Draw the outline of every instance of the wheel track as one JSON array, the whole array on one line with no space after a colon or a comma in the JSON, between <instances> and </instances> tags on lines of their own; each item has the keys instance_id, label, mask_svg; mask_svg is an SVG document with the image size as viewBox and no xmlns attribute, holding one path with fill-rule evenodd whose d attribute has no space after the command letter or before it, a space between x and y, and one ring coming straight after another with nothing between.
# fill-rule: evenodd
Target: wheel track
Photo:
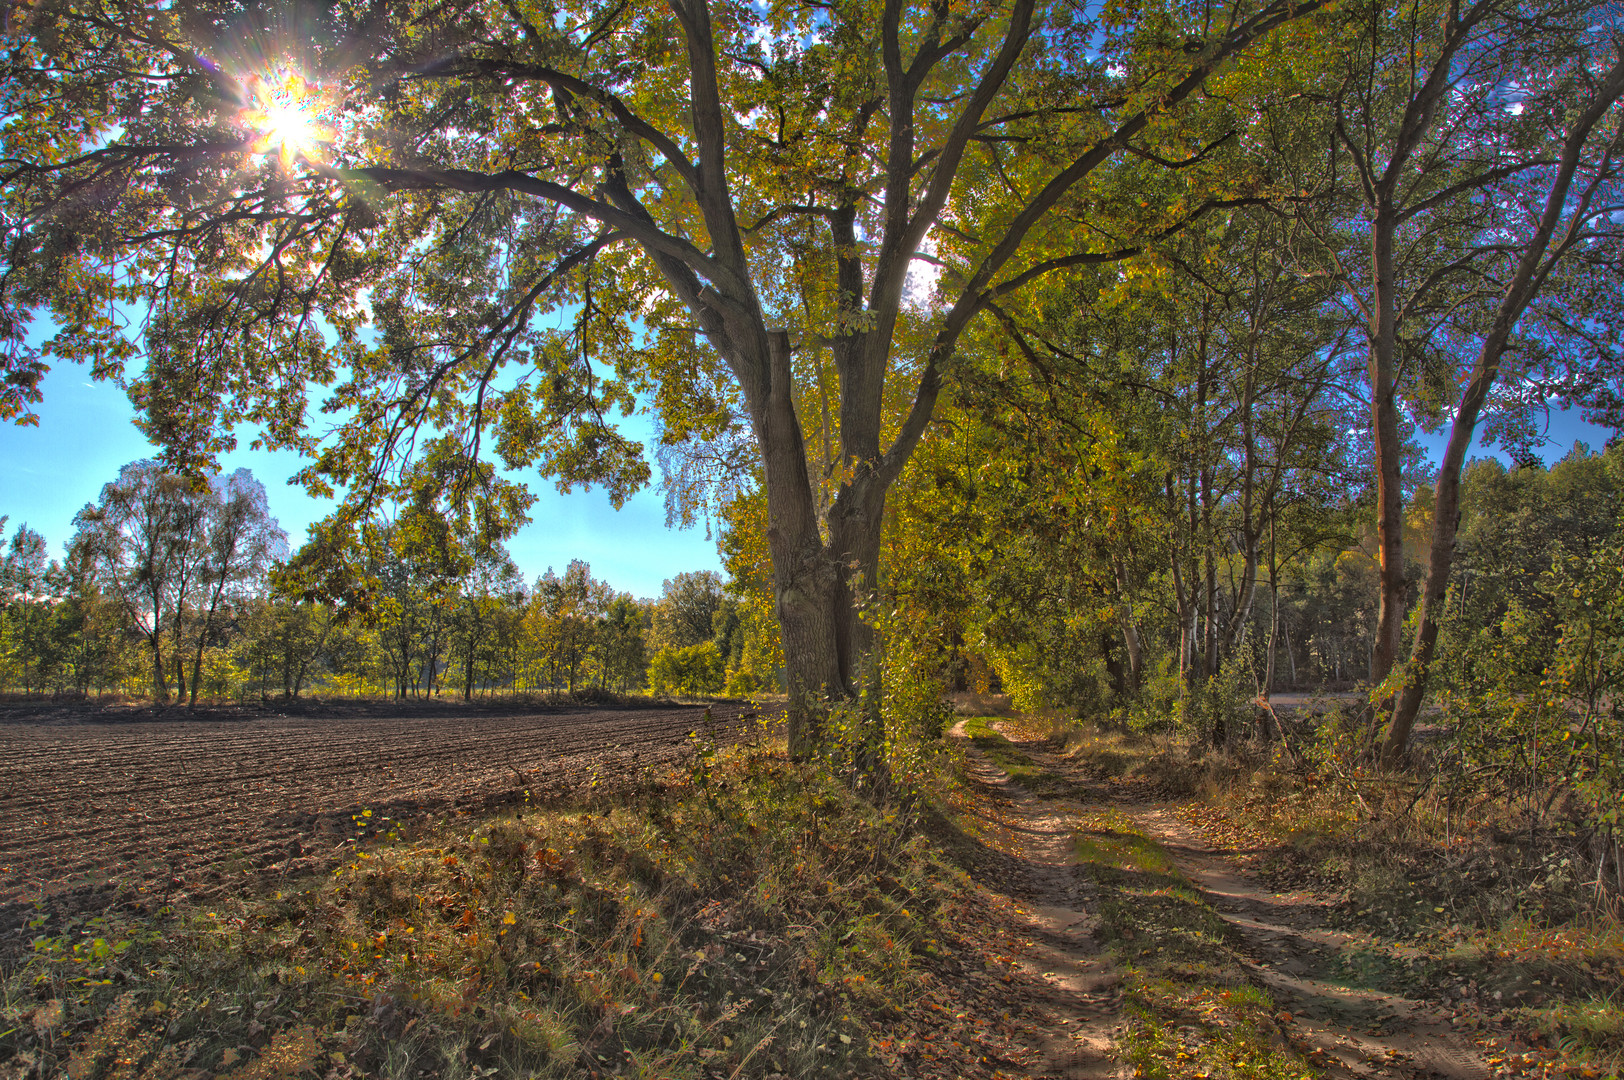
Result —
<instances>
[{"instance_id":1,"label":"wheel track","mask_svg":"<svg viewBox=\"0 0 1624 1080\"><path fill-rule=\"evenodd\" d=\"M1166 807L1120 801L1104 795L1069 762L1024 741L1020 750L1045 768L1074 779L1084 800L1108 804L1132 816L1165 850L1186 877L1207 895L1215 912L1235 929L1246 946L1252 974L1293 1017L1291 1035L1299 1045L1318 1052L1318 1068L1327 1080L1490 1080L1491 1074L1482 1054L1452 1029L1448 1017L1431 1004L1375 989L1349 987L1327 970L1321 952L1334 952L1352 944L1350 935L1324 927L1317 901L1291 901L1248 880L1226 857ZM1379 1016L1398 1023L1400 1029L1389 1035L1367 1034L1366 1025ZM995 724L1013 741L1018 733Z\"/></svg>"}]
</instances>

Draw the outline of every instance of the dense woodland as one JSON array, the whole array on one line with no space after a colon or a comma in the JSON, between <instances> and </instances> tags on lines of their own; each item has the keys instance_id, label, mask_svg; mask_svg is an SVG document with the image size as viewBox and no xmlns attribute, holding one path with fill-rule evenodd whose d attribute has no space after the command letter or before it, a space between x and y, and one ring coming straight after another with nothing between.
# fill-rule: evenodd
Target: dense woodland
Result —
<instances>
[{"instance_id":1,"label":"dense woodland","mask_svg":"<svg viewBox=\"0 0 1624 1080\"><path fill-rule=\"evenodd\" d=\"M369 571L378 591L350 609L300 592L301 560L266 509L264 489L246 470L199 487L146 461L129 465L80 516L66 556L52 559L42 536L22 523L12 531L4 556L4 687L21 695L155 695L179 703L351 696L487 696L534 692L781 693L781 665L766 596L749 588L743 500L737 526L722 536L734 578L705 571L679 574L651 601L616 592L580 559L527 583L506 557L462 562L412 548L399 529L388 531ZM1172 574L1167 525L1149 530L1133 550L1144 578L1136 584L1089 535L1037 467L1005 449L1011 468L972 512L940 492L955 482L947 470L930 477L897 525L896 545L924 548L903 526L928 532L934 551L883 600L912 609L904 635L934 628L943 689L1008 689L1027 707L1063 706L1085 715L1131 714L1141 727L1170 721L1192 686L1209 680L1201 645L1185 636ZM1566 627L1564 593L1603 570L1616 548L1624 449L1597 454L1581 443L1549 468L1474 459L1463 476L1461 540L1446 637L1450 687L1468 686L1495 649L1549 648ZM1225 693L1246 699L1264 690L1346 689L1368 680L1379 572L1369 511L1351 494L1299 510L1288 535L1275 520L1250 600L1241 593L1245 565L1230 552L1214 565L1216 633L1244 673ZM1422 485L1413 496L1406 523L1412 551L1431 528L1431 490ZM1228 545L1238 544L1240 526L1226 503L1215 525ZM1201 607L1198 643L1209 623Z\"/></svg>"}]
</instances>

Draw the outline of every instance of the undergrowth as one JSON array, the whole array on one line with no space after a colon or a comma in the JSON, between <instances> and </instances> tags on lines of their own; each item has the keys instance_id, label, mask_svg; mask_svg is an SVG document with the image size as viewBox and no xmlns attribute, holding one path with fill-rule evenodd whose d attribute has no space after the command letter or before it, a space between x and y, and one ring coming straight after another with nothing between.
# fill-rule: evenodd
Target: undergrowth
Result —
<instances>
[{"instance_id":1,"label":"undergrowth","mask_svg":"<svg viewBox=\"0 0 1624 1080\"><path fill-rule=\"evenodd\" d=\"M474 1078L484 1076L805 1077L872 1075L871 1040L878 1016L901 1022L934 957L953 946L963 875L938 860L910 820L771 750L742 748L700 754L692 771L621 806L565 811L528 811L424 838L363 849L324 878L134 921L103 917L37 929L32 955L0 977L0 1077L160 1080L215 1074L239 1080L298 1075Z\"/></svg>"}]
</instances>

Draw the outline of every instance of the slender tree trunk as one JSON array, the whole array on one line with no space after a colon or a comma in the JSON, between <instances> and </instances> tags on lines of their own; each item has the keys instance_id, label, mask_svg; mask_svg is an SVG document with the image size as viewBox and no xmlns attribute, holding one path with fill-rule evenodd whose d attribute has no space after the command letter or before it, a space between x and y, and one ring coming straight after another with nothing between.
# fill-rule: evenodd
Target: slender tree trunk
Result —
<instances>
[{"instance_id":1,"label":"slender tree trunk","mask_svg":"<svg viewBox=\"0 0 1624 1080\"><path fill-rule=\"evenodd\" d=\"M166 704L168 700L167 674L165 670L161 650L162 636L156 624L151 636L152 654L153 695L155 704L160 705Z\"/></svg>"},{"instance_id":2,"label":"slender tree trunk","mask_svg":"<svg viewBox=\"0 0 1624 1080\"><path fill-rule=\"evenodd\" d=\"M1191 588L1186 587L1177 552L1170 558L1175 590L1179 635L1179 672L1182 684L1188 689L1192 685L1194 672L1195 607Z\"/></svg>"},{"instance_id":3,"label":"slender tree trunk","mask_svg":"<svg viewBox=\"0 0 1624 1080\"><path fill-rule=\"evenodd\" d=\"M1142 672L1142 652L1140 638L1131 603L1126 567L1123 560L1114 557L1113 561L1118 593L1117 614L1124 641L1128 661L1127 692L1130 695L1136 692L1141 684Z\"/></svg>"},{"instance_id":4,"label":"slender tree trunk","mask_svg":"<svg viewBox=\"0 0 1624 1080\"><path fill-rule=\"evenodd\" d=\"M1267 499L1259 500L1257 490L1257 468L1253 420L1255 389L1255 335L1254 351L1243 386L1241 425L1244 457L1242 479L1241 528L1243 567L1241 581L1227 633L1227 651L1232 653L1245 642L1249 629L1249 619L1257 584L1261 527L1254 524L1254 511L1262 501L1263 512L1267 514Z\"/></svg>"},{"instance_id":5,"label":"slender tree trunk","mask_svg":"<svg viewBox=\"0 0 1624 1080\"><path fill-rule=\"evenodd\" d=\"M1378 560L1380 589L1378 615L1370 677L1373 684L1381 684L1393 670L1401 647L1407 583L1404 572L1402 464L1395 377L1398 304L1393 243L1396 214L1390 206L1378 207L1373 224L1372 259L1374 290L1370 312L1370 350L1368 375L1371 391L1371 414L1376 482Z\"/></svg>"},{"instance_id":6,"label":"slender tree trunk","mask_svg":"<svg viewBox=\"0 0 1624 1080\"><path fill-rule=\"evenodd\" d=\"M195 654L188 707L195 710L199 689L200 673L207 639L212 629L212 625L224 587L224 576L212 592L207 614L199 631L197 647Z\"/></svg>"},{"instance_id":7,"label":"slender tree trunk","mask_svg":"<svg viewBox=\"0 0 1624 1080\"><path fill-rule=\"evenodd\" d=\"M1194 582L1188 582L1182 568L1178 546L1176 542L1169 558L1175 593L1179 633L1179 675L1184 692L1188 693L1193 686L1194 676L1195 605L1194 596ZM1193 543L1195 524L1193 477L1186 486L1187 540ZM1175 507L1173 477L1169 474L1166 481L1170 514Z\"/></svg>"},{"instance_id":8,"label":"slender tree trunk","mask_svg":"<svg viewBox=\"0 0 1624 1080\"><path fill-rule=\"evenodd\" d=\"M177 704L184 697L187 685L184 670L184 643L183 639L184 609L178 605L175 618L174 641L172 651L175 667Z\"/></svg>"},{"instance_id":9,"label":"slender tree trunk","mask_svg":"<svg viewBox=\"0 0 1624 1080\"><path fill-rule=\"evenodd\" d=\"M1203 679L1209 682L1218 672L1218 641L1215 537L1213 530L1213 515L1212 468L1209 459L1209 421L1207 416L1209 323L1211 299L1203 301L1202 323L1197 338L1197 416L1200 432L1201 464L1199 470L1200 534L1203 551L1205 594L1203 638L1201 654Z\"/></svg>"},{"instance_id":10,"label":"slender tree trunk","mask_svg":"<svg viewBox=\"0 0 1624 1080\"><path fill-rule=\"evenodd\" d=\"M162 591L155 582L148 592L152 605L152 671L154 704L159 705L166 705L169 699L167 680L167 673L164 666L162 651L163 628L161 623Z\"/></svg>"},{"instance_id":11,"label":"slender tree trunk","mask_svg":"<svg viewBox=\"0 0 1624 1080\"><path fill-rule=\"evenodd\" d=\"M1406 680L1381 752L1384 766L1393 767L1402 759L1427 686L1439 628L1438 612L1446 594L1459 523L1461 473L1482 408L1494 384L1513 329L1537 293L1555 261L1570 250L1582 227L1595 187L1581 193L1561 243L1552 252L1551 243L1569 207L1569 190L1590 133L1624 93L1624 59L1620 59L1608 74L1589 105L1568 130L1558 168L1546 196L1538 228L1521 253L1516 270L1498 305L1471 375L1461 396L1437 477L1433 530L1416 636L1406 674Z\"/></svg>"},{"instance_id":12,"label":"slender tree trunk","mask_svg":"<svg viewBox=\"0 0 1624 1080\"><path fill-rule=\"evenodd\" d=\"M1204 566L1205 618L1203 628L1203 677L1210 682L1219 672L1219 642L1217 600L1216 553L1210 542L1204 554ZM1210 514L1206 514L1207 519L1210 526Z\"/></svg>"},{"instance_id":13,"label":"slender tree trunk","mask_svg":"<svg viewBox=\"0 0 1624 1080\"><path fill-rule=\"evenodd\" d=\"M1265 672L1262 689L1263 696L1266 700L1271 696L1276 674L1276 656L1280 627L1278 596L1278 568L1276 538L1277 522L1271 518L1270 525L1269 556L1269 584L1271 600L1270 611L1270 627L1267 651Z\"/></svg>"}]
</instances>

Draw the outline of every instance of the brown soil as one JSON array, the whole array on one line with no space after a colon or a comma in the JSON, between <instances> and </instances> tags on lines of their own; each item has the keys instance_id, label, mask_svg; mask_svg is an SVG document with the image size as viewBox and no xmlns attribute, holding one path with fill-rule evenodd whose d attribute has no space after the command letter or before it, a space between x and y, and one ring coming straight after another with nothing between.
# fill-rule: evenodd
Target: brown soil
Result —
<instances>
[{"instance_id":1,"label":"brown soil","mask_svg":"<svg viewBox=\"0 0 1624 1080\"><path fill-rule=\"evenodd\" d=\"M548 802L590 791L624 791L688 754L689 734L703 725L704 706L624 707L522 712L454 708L450 703L406 710L373 705L301 716L225 710L194 718L142 710L37 709L33 720L13 705L0 722L0 956L16 950L37 904L50 917L131 902L138 908L203 897L253 874L260 878L320 870L347 845L375 835L412 830L433 818L525 801ZM756 711L738 702L712 705L714 739L732 741L755 731Z\"/></svg>"},{"instance_id":2,"label":"brown soil","mask_svg":"<svg viewBox=\"0 0 1624 1080\"><path fill-rule=\"evenodd\" d=\"M1130 1075L1112 1053L1113 1035L1121 1023L1120 976L1097 942L1091 883L1072 860L1072 837L1078 825L1062 804L1029 794L969 746L966 773L988 793L992 820L987 823L1007 850L1001 875L982 875L985 885L1018 899L1013 914L1024 939L1016 958L1019 972L1027 977L1006 987L1010 1009L1023 1017L1018 1039L1029 1052L1015 1057L1026 1065L1024 1075L1045 1080L1112 1080ZM962 720L954 729L955 736L964 737Z\"/></svg>"}]
</instances>

